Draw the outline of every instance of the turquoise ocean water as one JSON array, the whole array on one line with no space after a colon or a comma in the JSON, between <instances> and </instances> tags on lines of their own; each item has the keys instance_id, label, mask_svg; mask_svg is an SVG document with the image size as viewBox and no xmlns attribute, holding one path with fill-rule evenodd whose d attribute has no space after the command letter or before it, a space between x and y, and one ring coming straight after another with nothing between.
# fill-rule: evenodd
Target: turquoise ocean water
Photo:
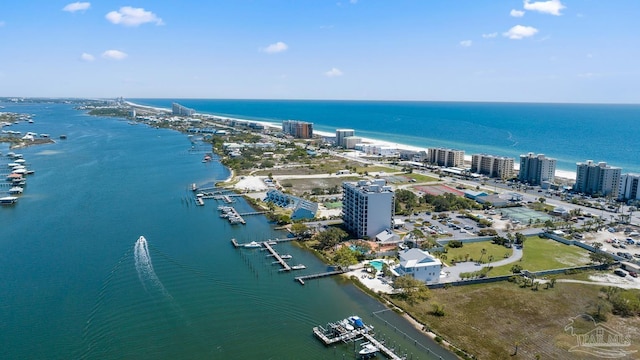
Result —
<instances>
[{"instance_id":1,"label":"turquoise ocean water","mask_svg":"<svg viewBox=\"0 0 640 360\"><path fill-rule=\"evenodd\" d=\"M543 153L558 160L558 169L575 172L577 162L588 160L604 161L613 166L621 167L624 172L640 172L640 162L637 156L640 136L640 105L559 104L509 103L344 101L256 100L151 99L129 99L136 103L159 107L170 108L173 101L201 112L257 120L277 122L292 119L313 122L316 130L334 132L338 128L353 128L359 136L421 147L441 146L462 149L469 155L476 153L486 153L517 158L529 152Z\"/></svg>"},{"instance_id":2,"label":"turquoise ocean water","mask_svg":"<svg viewBox=\"0 0 640 360\"><path fill-rule=\"evenodd\" d=\"M384 307L349 284L333 278L308 282L304 287L293 281L294 273L280 273L261 250L234 249L229 242L233 236L242 242L283 236L261 216L246 217L247 225L232 225L219 217L214 199L201 208L194 205L189 185L194 182L202 187L229 176L229 172L217 162L201 163L204 147L191 143L185 134L128 123L119 119L90 117L66 104L1 104L9 111L35 114L35 123L12 125L13 130L48 133L57 143L18 149L35 173L29 176L25 193L14 207L0 207L0 359L353 359L352 347L325 348L312 334L311 327L357 314L376 327L387 340L414 359L429 359L429 354L372 314ZM302 273L321 271L326 267L311 254L286 243L276 246L309 268ZM380 316L449 359L449 354L436 347L391 311ZM235 205L241 213L250 209L240 198ZM7 157L0 158L0 175L6 174ZM140 235L145 236L149 245L134 248ZM7 145L0 143L0 152L7 154ZM62 133L69 139L57 140Z\"/></svg>"}]
</instances>

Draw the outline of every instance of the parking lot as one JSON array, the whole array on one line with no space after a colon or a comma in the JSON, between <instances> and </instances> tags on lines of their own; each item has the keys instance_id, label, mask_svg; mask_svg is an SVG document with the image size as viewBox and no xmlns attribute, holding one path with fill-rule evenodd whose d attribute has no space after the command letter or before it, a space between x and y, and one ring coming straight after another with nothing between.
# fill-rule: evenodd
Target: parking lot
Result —
<instances>
[{"instance_id":1,"label":"parking lot","mask_svg":"<svg viewBox=\"0 0 640 360\"><path fill-rule=\"evenodd\" d=\"M640 261L640 235L638 231L612 231L611 228L598 231L598 232L585 233L582 241L589 243L597 242L602 244L602 250L619 256L626 257L630 262Z\"/></svg>"}]
</instances>

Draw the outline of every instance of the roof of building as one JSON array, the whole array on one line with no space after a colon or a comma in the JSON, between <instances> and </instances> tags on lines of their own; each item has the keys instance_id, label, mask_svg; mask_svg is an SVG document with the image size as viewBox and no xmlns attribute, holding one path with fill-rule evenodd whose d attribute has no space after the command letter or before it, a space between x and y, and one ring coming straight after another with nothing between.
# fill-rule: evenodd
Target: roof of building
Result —
<instances>
[{"instance_id":1,"label":"roof of building","mask_svg":"<svg viewBox=\"0 0 640 360\"><path fill-rule=\"evenodd\" d=\"M417 248L413 248L399 253L400 261L401 265L405 268L418 266L420 264L441 264L440 260L434 257L427 252Z\"/></svg>"}]
</instances>

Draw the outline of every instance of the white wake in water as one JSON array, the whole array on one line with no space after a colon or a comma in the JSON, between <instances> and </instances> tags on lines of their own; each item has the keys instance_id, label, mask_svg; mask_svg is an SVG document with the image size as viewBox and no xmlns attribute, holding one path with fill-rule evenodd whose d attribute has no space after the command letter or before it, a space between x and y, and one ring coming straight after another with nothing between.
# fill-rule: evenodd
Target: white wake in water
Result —
<instances>
[{"instance_id":1,"label":"white wake in water","mask_svg":"<svg viewBox=\"0 0 640 360\"><path fill-rule=\"evenodd\" d=\"M149 252L147 241L142 235L135 244L134 249L134 254L135 266L140 280L146 291L157 291L172 300L173 300L170 294L166 290L164 286L154 271Z\"/></svg>"}]
</instances>

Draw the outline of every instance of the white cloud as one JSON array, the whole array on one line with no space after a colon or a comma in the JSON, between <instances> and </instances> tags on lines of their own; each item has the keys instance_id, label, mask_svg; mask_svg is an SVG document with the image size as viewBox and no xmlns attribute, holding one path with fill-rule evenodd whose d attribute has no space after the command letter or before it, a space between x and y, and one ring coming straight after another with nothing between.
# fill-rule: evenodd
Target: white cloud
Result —
<instances>
[{"instance_id":1,"label":"white cloud","mask_svg":"<svg viewBox=\"0 0 640 360\"><path fill-rule=\"evenodd\" d=\"M142 8L135 8L128 6L120 7L119 11L111 11L104 17L113 24L121 24L125 26L138 26L147 23L154 23L157 25L164 25L162 19L155 14Z\"/></svg>"},{"instance_id":2,"label":"white cloud","mask_svg":"<svg viewBox=\"0 0 640 360\"><path fill-rule=\"evenodd\" d=\"M593 54L590 53L585 56L588 58L593 58Z\"/></svg>"},{"instance_id":3,"label":"white cloud","mask_svg":"<svg viewBox=\"0 0 640 360\"><path fill-rule=\"evenodd\" d=\"M520 10L512 9L510 12L510 16L515 17L523 17L525 13L525 12Z\"/></svg>"},{"instance_id":4,"label":"white cloud","mask_svg":"<svg viewBox=\"0 0 640 360\"><path fill-rule=\"evenodd\" d=\"M502 34L510 39L520 40L526 37L530 37L534 35L538 32L538 29L528 26L517 25Z\"/></svg>"},{"instance_id":5,"label":"white cloud","mask_svg":"<svg viewBox=\"0 0 640 360\"><path fill-rule=\"evenodd\" d=\"M288 49L288 45L282 42L276 42L276 43L268 45L266 48L262 49L263 52L272 54L274 53L278 53L286 51Z\"/></svg>"},{"instance_id":6,"label":"white cloud","mask_svg":"<svg viewBox=\"0 0 640 360\"><path fill-rule=\"evenodd\" d=\"M524 9L526 10L539 12L553 15L558 16L563 15L559 12L567 7L558 0L553 0L533 2L532 3L528 0L524 0Z\"/></svg>"},{"instance_id":7,"label":"white cloud","mask_svg":"<svg viewBox=\"0 0 640 360\"><path fill-rule=\"evenodd\" d=\"M124 59L129 56L125 53L121 51L117 50L106 50L102 55L103 58L117 60L122 60Z\"/></svg>"},{"instance_id":8,"label":"white cloud","mask_svg":"<svg viewBox=\"0 0 640 360\"><path fill-rule=\"evenodd\" d=\"M91 62L95 60L95 57L93 55L86 53L82 53L80 57L80 59L87 62Z\"/></svg>"},{"instance_id":9,"label":"white cloud","mask_svg":"<svg viewBox=\"0 0 640 360\"><path fill-rule=\"evenodd\" d=\"M482 33L482 37L486 39L491 38L493 38L497 37L498 33L496 32L493 33L483 34Z\"/></svg>"},{"instance_id":10,"label":"white cloud","mask_svg":"<svg viewBox=\"0 0 640 360\"><path fill-rule=\"evenodd\" d=\"M61 10L69 12L84 11L90 8L90 3L88 2L77 2L73 3L69 3Z\"/></svg>"},{"instance_id":11,"label":"white cloud","mask_svg":"<svg viewBox=\"0 0 640 360\"><path fill-rule=\"evenodd\" d=\"M460 45L463 47L470 47L472 44L472 40L462 40L464 41L460 41Z\"/></svg>"},{"instance_id":12,"label":"white cloud","mask_svg":"<svg viewBox=\"0 0 640 360\"><path fill-rule=\"evenodd\" d=\"M332 68L332 69L324 73L326 77L338 77L343 75L343 72L340 70L336 68Z\"/></svg>"}]
</instances>

